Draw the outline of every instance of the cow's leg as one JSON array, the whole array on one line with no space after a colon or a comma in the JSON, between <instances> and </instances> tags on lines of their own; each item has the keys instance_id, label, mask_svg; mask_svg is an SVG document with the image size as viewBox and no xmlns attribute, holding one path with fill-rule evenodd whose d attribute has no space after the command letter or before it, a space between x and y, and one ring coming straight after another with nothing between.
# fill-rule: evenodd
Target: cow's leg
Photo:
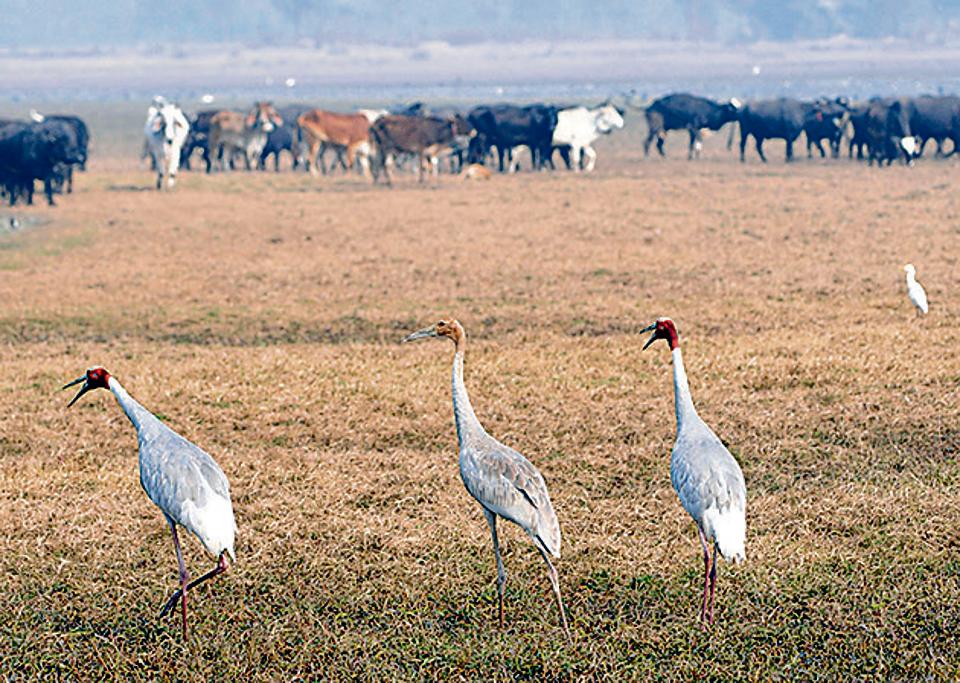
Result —
<instances>
[{"instance_id":1,"label":"cow's leg","mask_svg":"<svg viewBox=\"0 0 960 683\"><path fill-rule=\"evenodd\" d=\"M580 163L582 152L581 148L577 143L570 146L570 164L572 164L574 171L578 173L581 171Z\"/></svg>"},{"instance_id":2,"label":"cow's leg","mask_svg":"<svg viewBox=\"0 0 960 683\"><path fill-rule=\"evenodd\" d=\"M589 145L583 148L583 152L586 156L588 160L586 166L585 170L588 172L592 172L594 170L597 156L596 152L592 146Z\"/></svg>"},{"instance_id":3,"label":"cow's leg","mask_svg":"<svg viewBox=\"0 0 960 683\"><path fill-rule=\"evenodd\" d=\"M822 140L817 139L815 142L820 155L820 158L824 158L826 157L826 153L824 148L822 144Z\"/></svg>"},{"instance_id":4,"label":"cow's leg","mask_svg":"<svg viewBox=\"0 0 960 683\"><path fill-rule=\"evenodd\" d=\"M741 134L739 147L740 149L740 161L745 163L745 150L748 138L748 134L741 128Z\"/></svg>"},{"instance_id":5,"label":"cow's leg","mask_svg":"<svg viewBox=\"0 0 960 683\"><path fill-rule=\"evenodd\" d=\"M786 139L786 161L789 162L793 160L793 149L794 139Z\"/></svg>"},{"instance_id":6,"label":"cow's leg","mask_svg":"<svg viewBox=\"0 0 960 683\"><path fill-rule=\"evenodd\" d=\"M768 162L763 152L762 145L763 147L764 138L755 135L755 144L756 150L761 159L761 160L764 163Z\"/></svg>"},{"instance_id":7,"label":"cow's leg","mask_svg":"<svg viewBox=\"0 0 960 683\"><path fill-rule=\"evenodd\" d=\"M644 158L648 157L650 145L657 134L657 131L652 128L648 131L647 136L644 142Z\"/></svg>"},{"instance_id":8,"label":"cow's leg","mask_svg":"<svg viewBox=\"0 0 960 683\"><path fill-rule=\"evenodd\" d=\"M48 202L48 206L54 206L55 204L53 196L53 184L51 176L47 176L44 180L44 192Z\"/></svg>"},{"instance_id":9,"label":"cow's leg","mask_svg":"<svg viewBox=\"0 0 960 683\"><path fill-rule=\"evenodd\" d=\"M73 166L71 165L67 167L67 193L73 193ZM939 144L938 147L939 150Z\"/></svg>"},{"instance_id":10,"label":"cow's leg","mask_svg":"<svg viewBox=\"0 0 960 683\"><path fill-rule=\"evenodd\" d=\"M657 140L656 145L658 151L661 157L666 157L664 148L665 138L665 131L660 131L657 136Z\"/></svg>"},{"instance_id":11,"label":"cow's leg","mask_svg":"<svg viewBox=\"0 0 960 683\"><path fill-rule=\"evenodd\" d=\"M692 160L694 157L694 150L698 135L696 129L692 127L688 129L689 138L688 153L688 160Z\"/></svg>"}]
</instances>

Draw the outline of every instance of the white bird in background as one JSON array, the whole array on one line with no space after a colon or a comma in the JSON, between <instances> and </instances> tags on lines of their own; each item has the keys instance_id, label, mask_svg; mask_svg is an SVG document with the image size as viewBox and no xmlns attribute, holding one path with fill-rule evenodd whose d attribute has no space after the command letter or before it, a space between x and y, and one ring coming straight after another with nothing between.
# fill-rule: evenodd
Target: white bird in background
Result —
<instances>
[{"instance_id":1,"label":"white bird in background","mask_svg":"<svg viewBox=\"0 0 960 683\"><path fill-rule=\"evenodd\" d=\"M172 532L179 568L180 589L174 592L161 611L160 618L174 610L178 600L181 604L183 637L187 639L187 591L228 570L227 553L235 563L234 543L236 527L227 477L211 456L169 428L131 397L120 384L103 367L93 367L84 376L65 385L64 389L83 382L83 386L68 405L72 406L81 396L92 389L105 388L111 391L138 433L140 482L148 497L163 512ZM177 532L177 523L199 538L208 553L217 558L216 567L191 583L183 558Z\"/></svg>"},{"instance_id":2,"label":"white bird in background","mask_svg":"<svg viewBox=\"0 0 960 683\"><path fill-rule=\"evenodd\" d=\"M499 618L501 629L504 622L503 605L506 577L500 553L496 525L498 516L516 523L530 536L546 563L549 577L559 607L564 633L569 634L557 573L549 557L560 558L561 535L558 521L552 506L544 479L536 468L518 452L500 443L486 432L473 411L463 379L463 367L466 341L464 329L457 320L441 320L436 324L413 333L402 341L407 342L422 338L446 337L455 343L452 384L453 406L459 445L459 463L461 478L467 490L482 506L490 529L498 573Z\"/></svg>"},{"instance_id":3,"label":"white bird in background","mask_svg":"<svg viewBox=\"0 0 960 683\"><path fill-rule=\"evenodd\" d=\"M683 506L697 524L704 557L704 588L700 619L713 623L714 594L717 571L717 550L725 559L739 562L745 559L746 522L745 518L746 488L742 472L737 462L706 423L698 415L693 403L679 345L679 338L674 322L667 318L661 318L641 332L654 331L643 350L659 339L667 340L672 351L677 429L677 435L670 463L671 480ZM709 543L715 545L711 564Z\"/></svg>"},{"instance_id":4,"label":"white bird in background","mask_svg":"<svg viewBox=\"0 0 960 683\"><path fill-rule=\"evenodd\" d=\"M917 315L923 315L928 313L928 303L926 293L923 287L916 279L916 268L911 264L905 264L904 269L906 276L907 292L910 300L917 309Z\"/></svg>"}]
</instances>

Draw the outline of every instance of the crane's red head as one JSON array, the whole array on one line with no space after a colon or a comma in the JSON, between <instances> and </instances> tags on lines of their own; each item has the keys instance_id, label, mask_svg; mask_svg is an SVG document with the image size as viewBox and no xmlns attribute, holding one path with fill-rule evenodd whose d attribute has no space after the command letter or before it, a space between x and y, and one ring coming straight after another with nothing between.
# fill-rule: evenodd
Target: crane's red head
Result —
<instances>
[{"instance_id":1,"label":"crane's red head","mask_svg":"<svg viewBox=\"0 0 960 683\"><path fill-rule=\"evenodd\" d=\"M668 318L662 317L640 332L653 331L653 335L648 340L643 347L644 350L657 340L662 339L668 342L671 350L678 348L679 344L679 336L674 322Z\"/></svg>"},{"instance_id":2,"label":"crane's red head","mask_svg":"<svg viewBox=\"0 0 960 683\"><path fill-rule=\"evenodd\" d=\"M465 333L461 324L456 319L451 318L447 319L442 319L435 324L417 331L406 337L401 341L408 342L423 338L434 337L446 337L452 340L455 344L458 350L462 350L465 345Z\"/></svg>"},{"instance_id":3,"label":"crane's red head","mask_svg":"<svg viewBox=\"0 0 960 683\"><path fill-rule=\"evenodd\" d=\"M108 388L108 383L110 376L109 372L104 368L100 366L90 368L86 371L85 375L65 385L62 390L83 382L83 385L75 396L68 405L69 408L85 393L93 389L104 388Z\"/></svg>"}]
</instances>

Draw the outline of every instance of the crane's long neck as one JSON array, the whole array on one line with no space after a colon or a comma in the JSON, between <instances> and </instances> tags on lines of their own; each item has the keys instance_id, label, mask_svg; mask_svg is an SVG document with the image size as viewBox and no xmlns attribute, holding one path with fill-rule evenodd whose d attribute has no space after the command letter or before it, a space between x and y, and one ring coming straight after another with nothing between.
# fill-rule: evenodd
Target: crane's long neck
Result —
<instances>
[{"instance_id":1,"label":"crane's long neck","mask_svg":"<svg viewBox=\"0 0 960 683\"><path fill-rule=\"evenodd\" d=\"M114 395L117 401L132 424L139 433L144 427L158 420L131 396L127 392L117 380L111 376L108 382L109 388Z\"/></svg>"},{"instance_id":2,"label":"crane's long neck","mask_svg":"<svg viewBox=\"0 0 960 683\"><path fill-rule=\"evenodd\" d=\"M675 409L678 432L682 430L685 423L689 423L691 418L695 418L697 414L692 399L683 361L681 349L677 346L672 351L675 398Z\"/></svg>"},{"instance_id":3,"label":"crane's long neck","mask_svg":"<svg viewBox=\"0 0 960 683\"><path fill-rule=\"evenodd\" d=\"M474 436L484 433L483 428L473 410L464 381L463 375L464 359L465 351L459 343L454 358L452 376L452 392L454 413L459 444L461 448Z\"/></svg>"}]
</instances>

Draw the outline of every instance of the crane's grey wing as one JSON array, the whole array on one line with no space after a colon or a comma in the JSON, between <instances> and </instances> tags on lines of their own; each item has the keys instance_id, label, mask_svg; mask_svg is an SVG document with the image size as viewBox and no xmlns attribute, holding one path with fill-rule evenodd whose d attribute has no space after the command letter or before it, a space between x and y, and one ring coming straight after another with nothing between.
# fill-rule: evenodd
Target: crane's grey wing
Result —
<instances>
[{"instance_id":1,"label":"crane's grey wing","mask_svg":"<svg viewBox=\"0 0 960 683\"><path fill-rule=\"evenodd\" d=\"M700 519L705 510L714 508L722 512L732 508L740 510L746 509L746 489L743 475L738 463L715 435L708 429L679 437L671 461L671 480L684 508L696 519Z\"/></svg>"},{"instance_id":2,"label":"crane's grey wing","mask_svg":"<svg viewBox=\"0 0 960 683\"><path fill-rule=\"evenodd\" d=\"M518 524L553 555L559 556L561 540L559 524L551 503L545 481L536 467L518 452L498 442L491 437L478 444L472 444L466 457L461 457L461 476L468 491L487 509Z\"/></svg>"},{"instance_id":3,"label":"crane's grey wing","mask_svg":"<svg viewBox=\"0 0 960 683\"><path fill-rule=\"evenodd\" d=\"M230 502L229 482L222 470L209 454L175 432L165 427L162 431L140 441L145 463L152 463L152 466L141 467L141 483L151 500L182 524L184 504L188 502L199 508L204 508L210 495L216 495Z\"/></svg>"}]
</instances>

